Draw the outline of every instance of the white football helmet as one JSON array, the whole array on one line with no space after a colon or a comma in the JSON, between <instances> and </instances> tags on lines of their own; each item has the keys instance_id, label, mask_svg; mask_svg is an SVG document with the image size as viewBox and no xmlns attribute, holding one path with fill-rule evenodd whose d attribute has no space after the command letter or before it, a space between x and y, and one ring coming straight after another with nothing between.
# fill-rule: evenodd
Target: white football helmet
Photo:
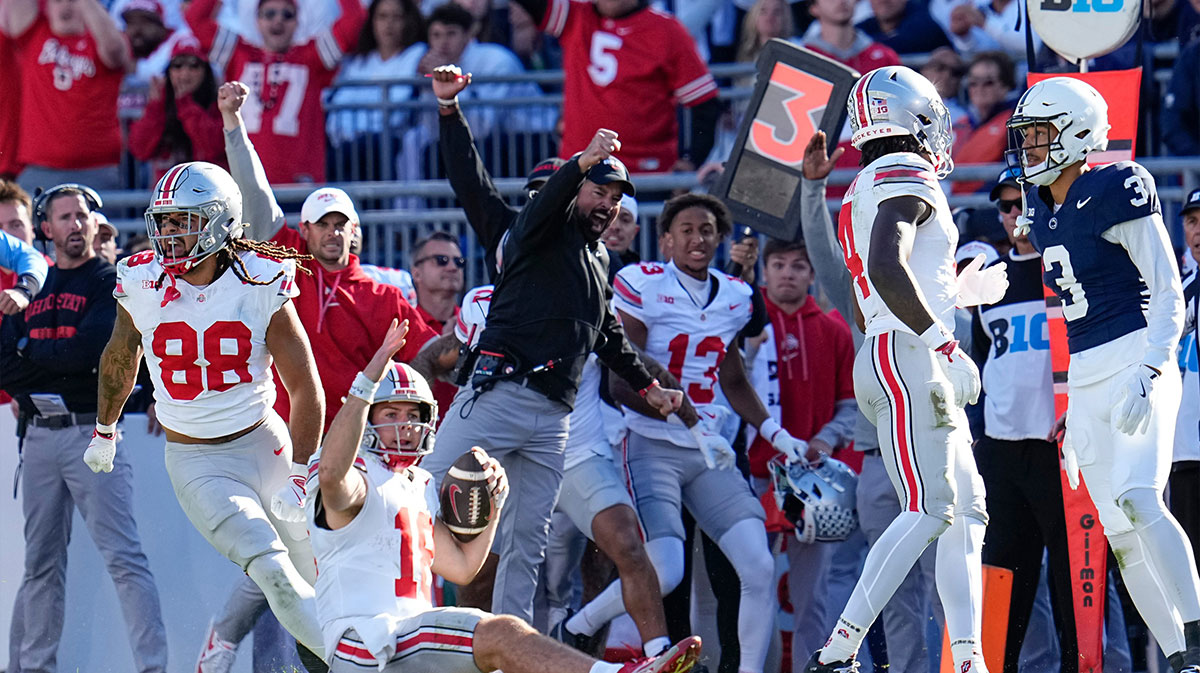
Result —
<instances>
[{"instance_id":1,"label":"white football helmet","mask_svg":"<svg viewBox=\"0 0 1200 673\"><path fill-rule=\"evenodd\" d=\"M222 249L230 239L240 238L242 234L242 196L233 178L222 167L206 162L189 162L173 166L157 184L152 193L152 201L145 213L148 235L158 260L168 272L178 275L185 273L204 259ZM183 233L165 235L160 233L159 224L167 214L187 213L189 229ZM164 246L174 240L198 233L199 237L194 246L183 256L174 256L169 262L164 256Z\"/></svg>"},{"instance_id":2,"label":"white football helmet","mask_svg":"<svg viewBox=\"0 0 1200 673\"><path fill-rule=\"evenodd\" d=\"M1095 88L1080 79L1066 77L1053 77L1034 84L1021 96L1014 113L1007 123L1010 134L1010 147L1005 154L1008 165L1017 169L1020 180L1039 185L1048 185L1054 182L1065 167L1085 159L1090 152L1107 150L1109 125L1107 103ZM1042 147L1047 151L1045 160L1035 165L1028 165L1023 147L1023 135L1019 130L1039 123L1051 125L1057 130L1057 136Z\"/></svg>"},{"instance_id":3,"label":"white football helmet","mask_svg":"<svg viewBox=\"0 0 1200 673\"><path fill-rule=\"evenodd\" d=\"M805 543L846 540L859 526L856 504L857 475L843 462L827 457L815 464L787 463L783 455L774 457L769 464L776 504L785 517L796 527L795 534L798 540Z\"/></svg>"},{"instance_id":4,"label":"white football helmet","mask_svg":"<svg viewBox=\"0 0 1200 673\"><path fill-rule=\"evenodd\" d=\"M858 150L868 141L889 136L912 136L931 156L938 179L945 178L954 168L951 152L953 141L952 123L949 112L933 84L922 75L905 66L887 66L873 70L862 76L852 89L847 103L852 130L851 145Z\"/></svg>"},{"instance_id":5,"label":"white football helmet","mask_svg":"<svg viewBox=\"0 0 1200 673\"><path fill-rule=\"evenodd\" d=\"M377 389L372 406L389 402L410 402L418 405L420 421L415 423L411 422L385 423L374 424L368 419L360 448L378 458L391 469L400 469L416 464L423 456L433 452L435 437L435 426L438 416L438 406L429 385L422 375L407 364L393 362ZM420 439L416 441L414 448L391 448L384 445L379 430L385 427L394 427L397 433L406 427L416 427L420 432Z\"/></svg>"}]
</instances>

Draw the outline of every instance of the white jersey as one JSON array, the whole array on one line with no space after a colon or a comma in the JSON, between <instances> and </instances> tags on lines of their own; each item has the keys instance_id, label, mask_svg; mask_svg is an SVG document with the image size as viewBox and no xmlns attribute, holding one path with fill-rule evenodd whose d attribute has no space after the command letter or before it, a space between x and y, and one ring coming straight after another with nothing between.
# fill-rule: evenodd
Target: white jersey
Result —
<instances>
[{"instance_id":1,"label":"white jersey","mask_svg":"<svg viewBox=\"0 0 1200 673\"><path fill-rule=\"evenodd\" d=\"M948 329L954 328L957 288L954 256L959 235L950 208L936 178L932 165L919 155L911 153L893 153L877 159L861 170L844 197L839 217L838 236L857 300L866 322L866 336L871 337L889 330L914 332L890 311L879 295L867 269L871 235L879 204L888 199L901 196L914 196L927 202L933 210L932 215L918 225L908 263L917 285L937 320Z\"/></svg>"},{"instance_id":2,"label":"white jersey","mask_svg":"<svg viewBox=\"0 0 1200 673\"><path fill-rule=\"evenodd\" d=\"M347 629L355 629L366 647L380 662L389 660L395 647L394 630L396 622L432 609L432 567L434 555L433 521L438 511L438 494L430 473L416 466L394 473L372 455L356 457L353 468L361 472L366 480L366 495L362 508L349 524L334 531L319 524L325 519L320 504L319 453L310 460L306 505L308 528L318 573L315 585L317 616L321 626L326 652L333 652Z\"/></svg>"},{"instance_id":3,"label":"white jersey","mask_svg":"<svg viewBox=\"0 0 1200 673\"><path fill-rule=\"evenodd\" d=\"M113 295L129 314L141 335L145 358L153 381L158 421L171 430L195 438L214 438L238 432L264 419L275 402L276 391L271 371L272 359L266 347L266 332L273 315L298 292L295 281L296 266L293 260L277 261L247 252L238 253L251 279L271 281L269 285L244 284L229 268L208 286L198 287L178 279L175 284L180 296L164 303L166 293L171 286L169 278L158 284L164 270L149 250L123 259L117 266L117 284Z\"/></svg>"},{"instance_id":4,"label":"white jersey","mask_svg":"<svg viewBox=\"0 0 1200 673\"><path fill-rule=\"evenodd\" d=\"M568 469L581 463L593 454L612 459L612 451L607 439L602 418L600 392L601 374L597 355L590 353L583 367L573 411L569 416L569 432L564 451L564 469ZM476 344L485 326L494 287L492 284L471 289L464 297L455 326L456 337L469 348ZM462 389L470 392L469 386Z\"/></svg>"},{"instance_id":5,"label":"white jersey","mask_svg":"<svg viewBox=\"0 0 1200 673\"><path fill-rule=\"evenodd\" d=\"M692 404L702 411L716 401L719 368L731 344L753 316L752 289L744 281L710 268L710 280L716 287L705 304L697 302L678 278L681 273L674 264L644 262L624 267L613 282L615 308L641 321L648 329L645 353L661 363L678 379ZM683 447L697 447L690 431L681 424L668 423L631 412L625 416L629 430L649 438L665 440Z\"/></svg>"}]
</instances>

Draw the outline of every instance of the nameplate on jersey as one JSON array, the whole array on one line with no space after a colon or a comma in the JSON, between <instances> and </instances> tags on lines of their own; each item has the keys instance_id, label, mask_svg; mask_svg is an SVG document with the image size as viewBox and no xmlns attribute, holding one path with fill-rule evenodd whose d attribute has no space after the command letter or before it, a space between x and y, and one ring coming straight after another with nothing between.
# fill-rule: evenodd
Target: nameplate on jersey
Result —
<instances>
[{"instance_id":1,"label":"nameplate on jersey","mask_svg":"<svg viewBox=\"0 0 1200 673\"><path fill-rule=\"evenodd\" d=\"M724 173L714 191L730 208L736 222L744 224L761 233L786 240L796 240L800 219L800 188L804 150L815 132L823 129L827 138L838 139L846 119L846 100L860 73L833 60L783 40L772 39L758 56L756 85Z\"/></svg>"}]
</instances>

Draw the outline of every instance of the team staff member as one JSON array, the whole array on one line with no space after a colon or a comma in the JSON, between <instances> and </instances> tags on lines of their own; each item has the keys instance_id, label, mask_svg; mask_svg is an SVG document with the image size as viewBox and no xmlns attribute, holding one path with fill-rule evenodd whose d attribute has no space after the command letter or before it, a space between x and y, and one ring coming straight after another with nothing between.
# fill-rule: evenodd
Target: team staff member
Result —
<instances>
[{"instance_id":1,"label":"team staff member","mask_svg":"<svg viewBox=\"0 0 1200 673\"><path fill-rule=\"evenodd\" d=\"M443 334L452 329L459 312L458 302L463 291L465 259L456 237L443 231L435 231L427 237L417 242L413 248L411 269L417 297L416 311L421 321L437 334ZM446 381L434 380L431 385L441 416L448 410L458 387Z\"/></svg>"},{"instance_id":2,"label":"team staff member","mask_svg":"<svg viewBox=\"0 0 1200 673\"><path fill-rule=\"evenodd\" d=\"M19 644L12 643L10 669L53 672L62 631L68 542L73 507L77 505L92 538L104 558L122 607L138 672L165 671L167 648L158 595L137 531L132 512L132 469L126 453L119 454L112 475L97 475L82 461L96 422L97 366L116 319L116 268L96 256L91 243L97 229L93 209L100 204L92 191L73 185L61 185L48 190L36 215L43 233L54 242L56 264L23 315L7 315L0 326L0 382L19 403L26 432L23 442L22 506L25 518L25 572L14 605L13 623L24 630Z\"/></svg>"},{"instance_id":3,"label":"team staff member","mask_svg":"<svg viewBox=\"0 0 1200 673\"><path fill-rule=\"evenodd\" d=\"M568 428L567 416L572 410L584 363L591 352L665 414L675 411L683 401L681 392L664 390L649 374L629 344L610 307L607 253L597 239L618 213L622 193L634 191L626 169L612 154L621 146L614 132L601 128L582 154L564 163L518 216L503 247L504 270L494 292L487 325L479 340L471 379L474 395L459 394L444 420L436 450L425 462L435 479L444 475L453 459L479 444L503 464L512 483L513 505L501 519L498 567L493 592L493 611L531 619L539 569L547 542L549 522L563 475L563 454Z\"/></svg>"},{"instance_id":4,"label":"team staff member","mask_svg":"<svg viewBox=\"0 0 1200 673\"><path fill-rule=\"evenodd\" d=\"M1062 495L1058 446L1046 440L1047 428L1054 423L1054 405L1050 355L1042 277L1042 259L1026 235L1014 234L1021 205L1020 187L1013 171L1005 171L990 196L997 204L1003 225L1013 245L1006 260L1010 285L1001 301L977 308L972 317L974 359L982 365L984 432L974 446L975 460L985 486L989 524L985 533L982 562L1014 571L1004 662L1004 673L1017 673L1022 647L1041 576L1043 552L1047 551L1061 655L1061 672L1074 673L1079 667L1073 606L1071 572Z\"/></svg>"}]
</instances>

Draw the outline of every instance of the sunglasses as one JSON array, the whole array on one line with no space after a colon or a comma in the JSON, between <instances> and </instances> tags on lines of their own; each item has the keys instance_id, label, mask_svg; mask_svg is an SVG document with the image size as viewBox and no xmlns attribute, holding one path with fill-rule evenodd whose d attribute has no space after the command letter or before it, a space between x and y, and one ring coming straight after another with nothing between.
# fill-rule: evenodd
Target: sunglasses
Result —
<instances>
[{"instance_id":1,"label":"sunglasses","mask_svg":"<svg viewBox=\"0 0 1200 673\"><path fill-rule=\"evenodd\" d=\"M457 268L461 269L465 267L465 257L461 256L452 257L447 255L440 254L424 257L419 259L414 262L414 267L431 260L436 262L437 266L442 267L448 266L452 261Z\"/></svg>"},{"instance_id":2,"label":"sunglasses","mask_svg":"<svg viewBox=\"0 0 1200 673\"><path fill-rule=\"evenodd\" d=\"M990 87L998 85L1000 82L996 79L969 79L967 82L967 87L969 88Z\"/></svg>"},{"instance_id":3,"label":"sunglasses","mask_svg":"<svg viewBox=\"0 0 1200 673\"><path fill-rule=\"evenodd\" d=\"M296 17L296 12L291 9L268 9L260 12L260 17L270 21L272 21L279 17L286 21L294 20Z\"/></svg>"},{"instance_id":4,"label":"sunglasses","mask_svg":"<svg viewBox=\"0 0 1200 673\"><path fill-rule=\"evenodd\" d=\"M997 201L998 210L1002 213L1012 212L1010 211L1015 208L1019 210L1021 207L1021 201L1018 197L1018 199L1009 200L1001 199Z\"/></svg>"}]
</instances>

